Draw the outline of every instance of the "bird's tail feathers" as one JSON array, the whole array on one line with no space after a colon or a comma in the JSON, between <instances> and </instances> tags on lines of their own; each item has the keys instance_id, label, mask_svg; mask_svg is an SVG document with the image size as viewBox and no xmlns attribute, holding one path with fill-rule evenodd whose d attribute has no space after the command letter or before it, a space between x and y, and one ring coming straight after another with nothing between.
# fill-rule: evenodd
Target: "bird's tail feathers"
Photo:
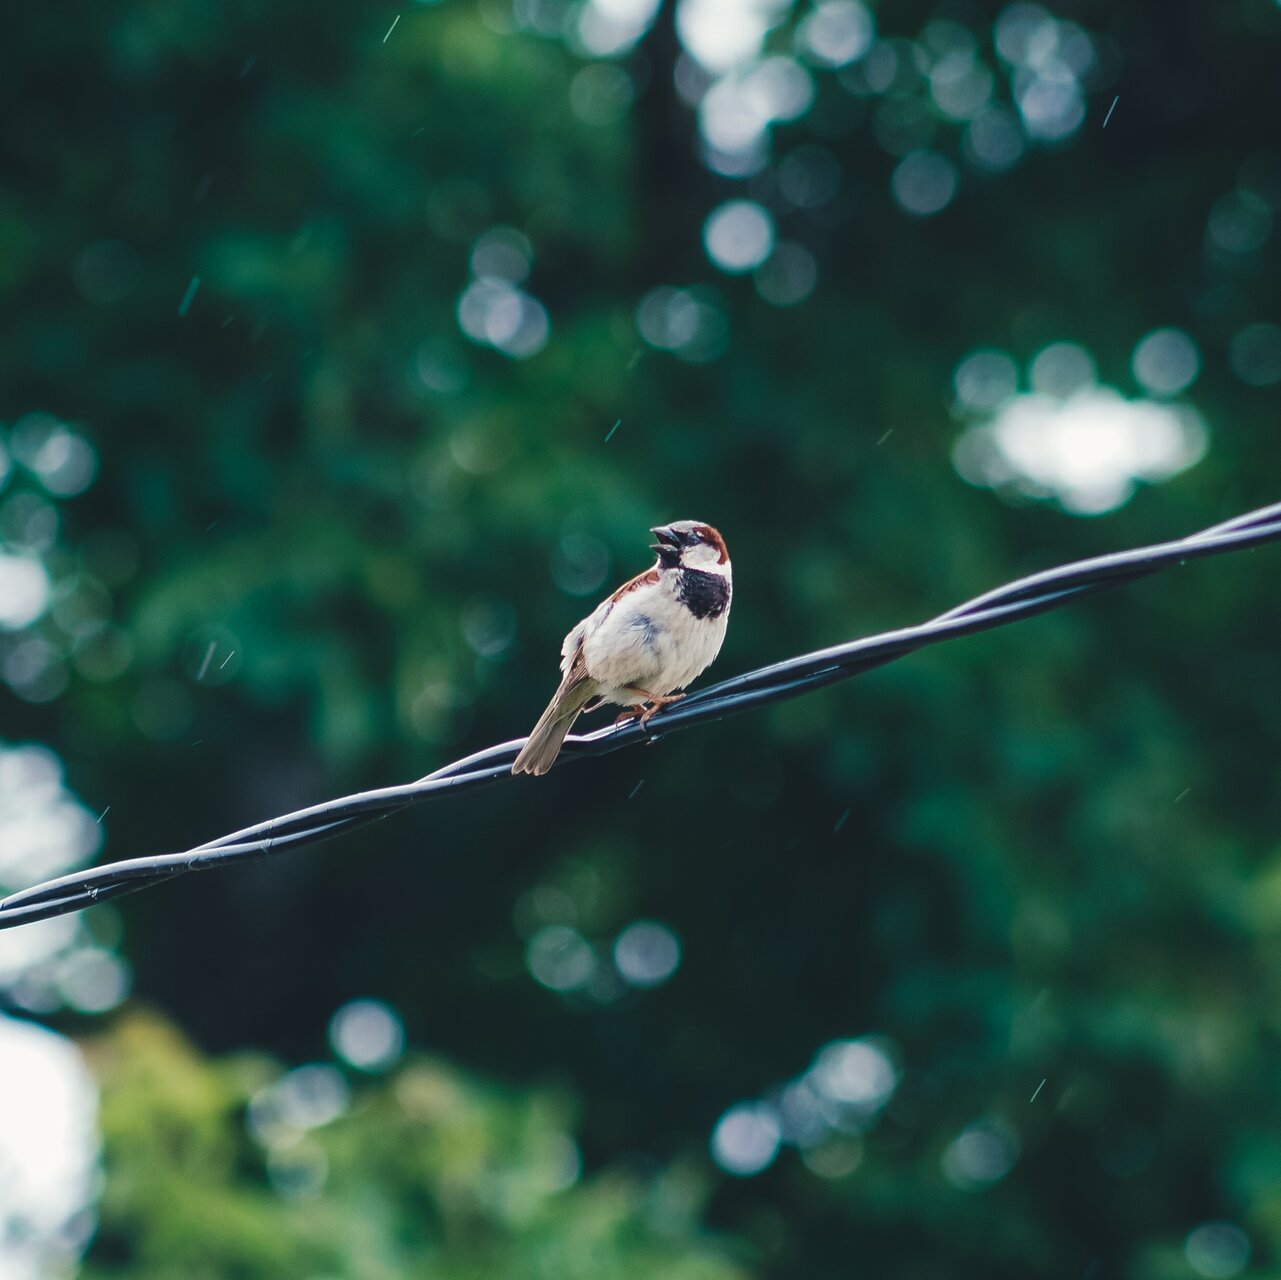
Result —
<instances>
[{"instance_id":1,"label":"bird's tail feathers","mask_svg":"<svg viewBox=\"0 0 1281 1280\"><path fill-rule=\"evenodd\" d=\"M599 687L596 681L589 678L581 678L574 682L562 685L534 727L512 766L512 774L528 773L534 775L544 775L551 767L559 753L564 739L585 706L596 694Z\"/></svg>"}]
</instances>

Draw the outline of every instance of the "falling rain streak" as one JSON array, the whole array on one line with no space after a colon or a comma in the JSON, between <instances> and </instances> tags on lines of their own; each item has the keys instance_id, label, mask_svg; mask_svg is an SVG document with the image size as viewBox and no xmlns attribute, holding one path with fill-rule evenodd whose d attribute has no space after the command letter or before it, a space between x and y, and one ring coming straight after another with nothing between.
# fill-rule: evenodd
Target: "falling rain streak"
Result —
<instances>
[{"instance_id":1,"label":"falling rain streak","mask_svg":"<svg viewBox=\"0 0 1281 1280\"><path fill-rule=\"evenodd\" d=\"M203 660L199 668L195 679L199 681L203 679L208 669L214 655L216 647L216 642L210 641Z\"/></svg>"},{"instance_id":2,"label":"falling rain streak","mask_svg":"<svg viewBox=\"0 0 1281 1280\"><path fill-rule=\"evenodd\" d=\"M179 318L185 318L192 304L201 284L201 277L194 274L178 308L178 314Z\"/></svg>"}]
</instances>

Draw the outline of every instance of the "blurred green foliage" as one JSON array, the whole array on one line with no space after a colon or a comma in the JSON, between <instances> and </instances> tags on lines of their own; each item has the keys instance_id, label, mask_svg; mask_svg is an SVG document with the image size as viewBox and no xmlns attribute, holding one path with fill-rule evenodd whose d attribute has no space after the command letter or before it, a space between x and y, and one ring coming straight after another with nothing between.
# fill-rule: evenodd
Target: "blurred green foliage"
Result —
<instances>
[{"instance_id":1,"label":"blurred green foliage","mask_svg":"<svg viewBox=\"0 0 1281 1280\"><path fill-rule=\"evenodd\" d=\"M404 1065L390 1082L360 1091L349 1114L318 1128L259 1115L256 1144L247 1136L244 1120L280 1070L258 1055L209 1063L158 1018L134 1013L89 1045L89 1057L105 1093L101 1121L110 1176L101 1200L98 1238L84 1277L311 1277L330 1274L370 1279L423 1273L458 1280L484 1276L633 1278L663 1274L683 1280L736 1280L744 1274L696 1226L706 1178L689 1168L606 1173L576 1185L578 1153L565 1131L565 1104L553 1096L503 1096L429 1059Z\"/></svg>"},{"instance_id":2,"label":"blurred green foliage","mask_svg":"<svg viewBox=\"0 0 1281 1280\"><path fill-rule=\"evenodd\" d=\"M1275 323L1279 8L1268 0L1171 7L1129 0L1051 5L1094 42L1078 126L1058 139L1027 138L1004 170L974 162L971 127L935 107L927 73L940 21L967 29L1004 119L1028 122L1027 73L992 48L1005 5L884 0L874 14L890 87L808 62L812 101L771 125L759 171L736 179L700 157L699 79L665 3L631 50L589 58L574 4L315 5L74 0L15 13L0 51L0 417L15 464L0 499L3 548L41 560L54 587L49 610L0 636L5 738L48 742L107 833L106 858L175 850L311 801L407 778L528 729L554 686L560 638L611 584L645 565L645 529L689 516L722 528L736 563L735 617L713 677L931 615L1023 571L1190 531L1277 497L1276 390L1264 340ZM1281 1264L1281 851L1276 822L1281 723L1274 551L1200 565L1011 629L936 648L846 687L530 782L441 801L307 854L163 886L119 907L136 992L173 1022L52 1020L90 1040L102 1083L106 1179L85 1275L735 1275L730 1255L768 1276L1268 1276ZM1085 347L1102 382L1136 398L1135 344L1165 325L1192 337L1200 376L1173 397L1206 423L1205 460L1093 521L1027 494L972 488L952 464L968 414L952 375L975 348L1005 351L1021 369L1055 341ZM244 1103L285 1062L323 1059L333 1010L369 995L397 1008L414 1053L388 1082L360 1086L352 1113L299 1139L328 1172L312 1198L290 1198L244 1130ZM717 1171L708 1138L735 1103L778 1105L825 1045L877 1034L897 1078L889 1104L807 1150L792 1140L754 1177ZM719 271L702 244L707 215L733 198L753 199L817 267L813 293L777 307L760 275ZM97 478L76 495L21 459L28 414L54 414L96 450ZM622 982L612 952L622 929L659 920L682 944L676 977L652 990ZM461 322L481 240L497 228L530 271L501 293L470 295L499 341L472 341ZM914 217L894 194L907 155L943 156L957 185L945 209ZM580 1147L584 1178L557 1195L540 1182L549 1140ZM788 196L787 161L837 175L825 200ZM777 11L766 48L789 58L811 6ZM534 958L559 945L582 978L540 984ZM1250 1241L1249 1264L1202 1234L1219 1221Z\"/></svg>"}]
</instances>

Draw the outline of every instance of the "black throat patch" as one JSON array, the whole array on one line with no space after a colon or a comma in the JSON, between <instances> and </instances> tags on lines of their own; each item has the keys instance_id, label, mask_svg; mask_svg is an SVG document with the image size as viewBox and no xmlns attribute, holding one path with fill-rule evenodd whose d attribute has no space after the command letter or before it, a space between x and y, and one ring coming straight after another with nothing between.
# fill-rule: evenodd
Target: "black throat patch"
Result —
<instances>
[{"instance_id":1,"label":"black throat patch","mask_svg":"<svg viewBox=\"0 0 1281 1280\"><path fill-rule=\"evenodd\" d=\"M723 575L684 567L680 570L677 588L677 595L695 617L701 619L719 617L729 605L731 592L730 584Z\"/></svg>"}]
</instances>

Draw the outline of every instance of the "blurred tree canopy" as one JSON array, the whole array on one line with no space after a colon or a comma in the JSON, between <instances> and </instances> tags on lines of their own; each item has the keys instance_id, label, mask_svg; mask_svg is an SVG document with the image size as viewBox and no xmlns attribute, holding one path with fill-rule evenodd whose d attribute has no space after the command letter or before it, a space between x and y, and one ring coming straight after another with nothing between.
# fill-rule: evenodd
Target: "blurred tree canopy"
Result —
<instances>
[{"instance_id":1,"label":"blurred tree canopy","mask_svg":"<svg viewBox=\"0 0 1281 1280\"><path fill-rule=\"evenodd\" d=\"M284 1277L326 1274L373 1278L426 1272L444 1277L564 1275L616 1279L668 1274L683 1280L738 1280L744 1273L694 1230L707 1178L681 1165L656 1173L607 1173L579 1182L578 1152L564 1130L566 1106L554 1097L502 1098L430 1060L403 1066L391 1087L361 1096L350 1114L336 1121L349 1096L337 1069L312 1065L286 1075L261 1058L208 1064L155 1018L134 1016L91 1046L90 1058L105 1091L102 1125L112 1171L101 1201L99 1233L85 1277L230 1275Z\"/></svg>"},{"instance_id":2,"label":"blurred tree canopy","mask_svg":"<svg viewBox=\"0 0 1281 1280\"><path fill-rule=\"evenodd\" d=\"M738 591L719 675L925 617L1024 571L1187 532L1277 498L1280 7L1269 0L1199 5L821 0L454 0L401 6L69 0L14 12L0 50L0 702L5 740L49 746L88 815L74 857L178 850L304 803L423 774L466 751L526 732L554 687L560 637L617 581L644 566L647 528L678 517L712 520L731 546ZM1281 735L1273 551L1181 571L1016 627L934 649L839 689L550 776L433 804L302 855L175 883L94 913L0 978L9 1007L84 1039L102 1091L104 1182L84 1275L788 1275L1229 1277L1281 1267L1281 862L1276 801ZM327 1036L335 1011L366 998L395 1011L410 1049L371 1078ZM318 1086L322 1109L273 1146L262 1113ZM54 775L29 754L0 814ZM44 863L0 864L9 888L49 874Z\"/></svg>"}]
</instances>

